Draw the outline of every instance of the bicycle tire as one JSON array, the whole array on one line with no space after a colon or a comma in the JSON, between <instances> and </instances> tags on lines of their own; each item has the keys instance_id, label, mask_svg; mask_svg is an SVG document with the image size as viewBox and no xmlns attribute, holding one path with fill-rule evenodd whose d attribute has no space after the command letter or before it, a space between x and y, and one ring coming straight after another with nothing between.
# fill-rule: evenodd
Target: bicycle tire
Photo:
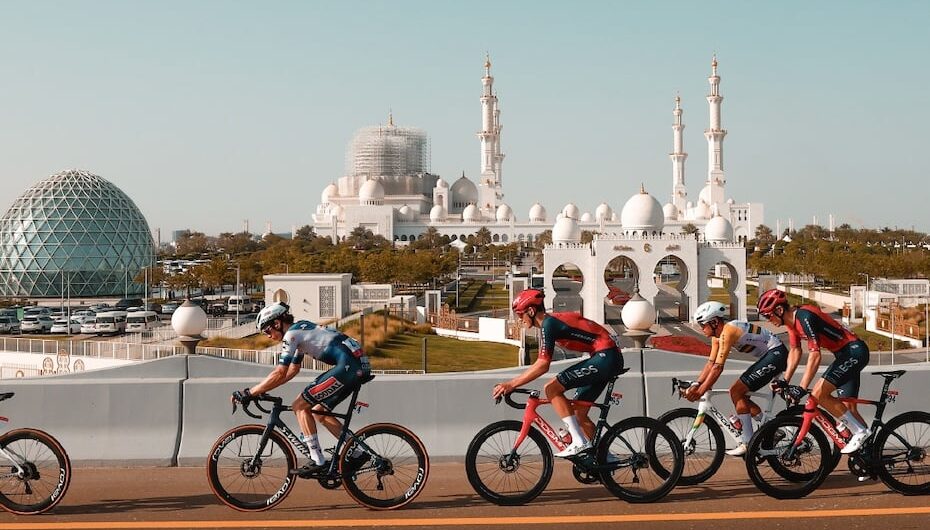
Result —
<instances>
[{"instance_id":1,"label":"bicycle tire","mask_svg":"<svg viewBox=\"0 0 930 530\"><path fill-rule=\"evenodd\" d=\"M240 511L256 512L270 509L278 505L290 494L299 477L289 474L289 470L297 467L297 458L293 448L284 436L277 431L272 431L255 468L248 468L249 461L255 456L266 426L254 424L237 426L221 435L211 449L207 461L207 478L214 493L225 505Z\"/></svg>"},{"instance_id":2,"label":"bicycle tire","mask_svg":"<svg viewBox=\"0 0 930 530\"><path fill-rule=\"evenodd\" d=\"M0 447L9 453L23 458L18 463L26 472L20 477L10 463L3 462L4 474L0 483L0 505L4 510L21 515L33 515L43 513L55 507L64 497L69 487L72 474L70 459L63 447L53 436L41 430L26 428L9 431L0 437Z\"/></svg>"},{"instance_id":3,"label":"bicycle tire","mask_svg":"<svg viewBox=\"0 0 930 530\"><path fill-rule=\"evenodd\" d=\"M511 420L504 420L490 424L479 431L469 444L465 458L466 475L473 489L484 499L494 504L504 506L523 505L535 499L547 486L551 478L554 465L552 451L547 440L541 432L534 428L530 429L513 462L505 462L513 447L514 443L522 428L522 422Z\"/></svg>"},{"instance_id":4,"label":"bicycle tire","mask_svg":"<svg viewBox=\"0 0 930 530\"><path fill-rule=\"evenodd\" d=\"M831 448L831 458L828 462L828 467L827 474L832 473L838 465L842 457L841 449L833 440L830 436L826 436ZM805 408L804 404L795 404L779 412L775 417L792 416L802 417ZM821 407L818 407L819 412L827 419L834 428L836 427L836 420L831 414ZM812 422L816 428L821 429L820 425L816 422ZM799 477L798 480L805 480L805 477Z\"/></svg>"},{"instance_id":5,"label":"bicycle tire","mask_svg":"<svg viewBox=\"0 0 930 530\"><path fill-rule=\"evenodd\" d=\"M795 499L804 497L819 487L829 473L827 467L831 452L831 445L822 431L816 428L810 428L802 443L803 449L797 450L795 459L789 460L785 458L784 453L794 441L795 435L802 424L802 418L795 416L785 416L776 418L761 426L750 441L745 459L746 468L750 478L757 488L765 494L778 499Z\"/></svg>"},{"instance_id":6,"label":"bicycle tire","mask_svg":"<svg viewBox=\"0 0 930 530\"><path fill-rule=\"evenodd\" d=\"M678 484L684 465L684 460L681 442L671 429L656 419L642 416L625 419L608 428L597 448L597 461L599 465L619 460L628 464L615 468L600 471L601 483L615 496L632 503L654 502L666 496Z\"/></svg>"},{"instance_id":7,"label":"bicycle tire","mask_svg":"<svg viewBox=\"0 0 930 530\"><path fill-rule=\"evenodd\" d=\"M930 449L930 413L919 411L910 411L896 416L886 423L876 437L874 445L874 470L880 479L891 489L905 495L916 495L930 492L930 459L927 454Z\"/></svg>"},{"instance_id":8,"label":"bicycle tire","mask_svg":"<svg viewBox=\"0 0 930 530\"><path fill-rule=\"evenodd\" d=\"M696 485L706 481L718 471L723 462L725 455L724 435L721 428L714 419L707 415L703 418L702 423L693 436L689 447L684 447L684 442L693 425L698 413L698 409L685 407L671 410L659 416L658 421L669 427L682 445L684 466L678 485L689 486ZM671 473L663 467L656 470L660 473Z\"/></svg>"},{"instance_id":9,"label":"bicycle tire","mask_svg":"<svg viewBox=\"0 0 930 530\"><path fill-rule=\"evenodd\" d=\"M410 430L400 425L389 423L379 423L365 426L355 433L356 437L364 442L375 454L357 469L349 472L348 459L356 447L354 443L346 444L340 455L340 470L344 470L341 483L349 495L359 503L372 509L381 510L397 509L413 501L422 491L426 484L429 473L429 459L425 447L419 438Z\"/></svg>"}]
</instances>

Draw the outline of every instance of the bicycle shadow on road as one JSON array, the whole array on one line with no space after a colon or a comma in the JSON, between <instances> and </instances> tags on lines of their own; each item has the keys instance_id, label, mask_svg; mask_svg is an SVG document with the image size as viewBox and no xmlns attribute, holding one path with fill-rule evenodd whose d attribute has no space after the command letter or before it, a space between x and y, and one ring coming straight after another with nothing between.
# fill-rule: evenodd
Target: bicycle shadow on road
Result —
<instances>
[{"instance_id":1,"label":"bicycle shadow on road","mask_svg":"<svg viewBox=\"0 0 930 530\"><path fill-rule=\"evenodd\" d=\"M79 505L60 504L51 513L55 515L81 515L122 513L137 511L164 512L172 512L220 505L215 495L209 494L195 495L160 497L129 499L105 499L88 503L84 502Z\"/></svg>"},{"instance_id":2,"label":"bicycle shadow on road","mask_svg":"<svg viewBox=\"0 0 930 530\"><path fill-rule=\"evenodd\" d=\"M748 478L744 480L712 480L693 486L679 486L669 493L667 500L676 501L691 501L718 500L722 497L729 498L754 497L765 496ZM873 497L886 494L896 494L888 489L876 491L872 489L866 490L867 484L875 484L870 481L865 484L859 483L855 477L851 475L829 476L824 483L808 496L801 499L809 499L813 497L820 499L860 497ZM781 502L793 502L789 498Z\"/></svg>"}]
</instances>

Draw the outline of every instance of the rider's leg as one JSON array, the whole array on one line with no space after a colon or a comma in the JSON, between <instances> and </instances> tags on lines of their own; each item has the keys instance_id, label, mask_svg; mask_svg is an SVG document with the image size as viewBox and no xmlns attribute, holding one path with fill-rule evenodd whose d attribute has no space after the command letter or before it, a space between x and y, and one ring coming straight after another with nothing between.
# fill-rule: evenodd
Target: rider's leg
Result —
<instances>
[{"instance_id":1,"label":"rider's leg","mask_svg":"<svg viewBox=\"0 0 930 530\"><path fill-rule=\"evenodd\" d=\"M577 404L573 406L576 419L579 423L586 437L591 441L595 435L595 424L588 414L591 406L582 406Z\"/></svg>"},{"instance_id":2,"label":"rider's leg","mask_svg":"<svg viewBox=\"0 0 930 530\"><path fill-rule=\"evenodd\" d=\"M741 443L748 444L752 437L753 432L752 417L761 413L761 408L749 399L748 394L750 390L742 380L738 379L730 388L730 396L741 423Z\"/></svg>"},{"instance_id":3,"label":"rider's leg","mask_svg":"<svg viewBox=\"0 0 930 530\"><path fill-rule=\"evenodd\" d=\"M567 426L572 438L574 444L578 441L585 442L587 439L568 399L564 397L565 387L556 379L552 379L544 385L544 389L546 396L552 404L554 410Z\"/></svg>"},{"instance_id":4,"label":"rider's leg","mask_svg":"<svg viewBox=\"0 0 930 530\"><path fill-rule=\"evenodd\" d=\"M314 420L311 410L311 406L301 394L296 398L292 404L292 408L294 412L309 448L313 462L320 465L326 462L318 439L316 422Z\"/></svg>"},{"instance_id":5,"label":"rider's leg","mask_svg":"<svg viewBox=\"0 0 930 530\"><path fill-rule=\"evenodd\" d=\"M865 423L848 409L844 403L832 395L836 390L836 386L824 379L822 377L815 385L811 393L817 400L820 405L836 418L842 418L846 421L853 433L863 432L866 428Z\"/></svg>"}]
</instances>

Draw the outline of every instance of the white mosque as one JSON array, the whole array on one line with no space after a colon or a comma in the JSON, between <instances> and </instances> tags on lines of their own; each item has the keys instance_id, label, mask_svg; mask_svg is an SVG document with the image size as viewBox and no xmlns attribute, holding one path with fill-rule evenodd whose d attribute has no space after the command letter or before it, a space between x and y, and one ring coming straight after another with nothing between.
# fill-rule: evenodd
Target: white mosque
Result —
<instances>
[{"instance_id":1,"label":"white mosque","mask_svg":"<svg viewBox=\"0 0 930 530\"><path fill-rule=\"evenodd\" d=\"M347 151L346 175L324 188L313 219L315 233L341 241L357 227L364 227L401 245L421 237L431 228L458 241L484 228L490 230L494 243L531 242L546 230L553 230L553 248L546 250L546 285L552 288L551 273L565 260L584 270L586 261L572 253L600 253L606 248L638 248L624 241L650 242L645 246L656 251L640 263L642 250L623 250L631 261L622 267L626 274L660 268L653 256L693 278L702 277L709 264L723 263L733 301L734 316L745 317L745 257L741 244L753 236L756 227L764 222L762 203L739 203L726 196L722 143L728 131L722 128L720 82L715 55L709 80L709 126L704 133L708 147L708 175L695 201L689 199L685 180L684 123L680 97L676 97L673 118L672 187L670 201L663 206L642 187L625 204L618 215L610 205L602 202L593 213L580 211L574 203L565 204L552 221L540 203L532 205L525 219L519 219L503 198L500 107L488 57L485 62L481 96L482 128L477 134L480 143L481 171L477 184L464 174L451 184L429 170L429 138L421 129L395 126L391 115L386 126L363 127L354 136ZM708 294L703 282L678 281L676 290L682 314L689 314ZM581 292L585 315L604 318L603 305L595 302L608 296L608 281L590 282ZM602 278L613 258L595 259L590 273ZM659 297L661 288L637 281L640 292L647 299ZM579 244L582 230L596 234L593 244ZM707 259L698 259L703 250Z\"/></svg>"}]
</instances>

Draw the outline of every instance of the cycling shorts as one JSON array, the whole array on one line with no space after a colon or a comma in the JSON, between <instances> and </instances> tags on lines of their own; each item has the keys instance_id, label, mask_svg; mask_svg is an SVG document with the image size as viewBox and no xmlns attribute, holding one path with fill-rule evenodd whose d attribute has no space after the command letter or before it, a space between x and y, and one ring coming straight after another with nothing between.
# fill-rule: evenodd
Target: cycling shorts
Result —
<instances>
[{"instance_id":1,"label":"cycling shorts","mask_svg":"<svg viewBox=\"0 0 930 530\"><path fill-rule=\"evenodd\" d=\"M769 350L745 371L739 378L746 386L751 391L757 391L772 380L777 374L782 373L786 369L788 354L788 349L782 344Z\"/></svg>"},{"instance_id":2,"label":"cycling shorts","mask_svg":"<svg viewBox=\"0 0 930 530\"><path fill-rule=\"evenodd\" d=\"M624 367L623 355L617 348L610 348L593 353L586 359L571 366L557 375L556 380L566 389L577 388L574 398L576 400L595 402L611 378L619 373Z\"/></svg>"},{"instance_id":3,"label":"cycling shorts","mask_svg":"<svg viewBox=\"0 0 930 530\"><path fill-rule=\"evenodd\" d=\"M322 404L330 411L347 397L367 379L370 374L370 366L367 356L363 355L356 356L346 347L340 343L340 347L345 348L347 355L341 355L338 363L329 370L323 373L302 391L301 396L310 405Z\"/></svg>"},{"instance_id":4,"label":"cycling shorts","mask_svg":"<svg viewBox=\"0 0 930 530\"><path fill-rule=\"evenodd\" d=\"M833 354L836 358L825 371L823 379L836 387L838 396L843 397L858 397L859 393L861 370L868 364L870 355L867 345L861 340L854 340Z\"/></svg>"}]
</instances>

